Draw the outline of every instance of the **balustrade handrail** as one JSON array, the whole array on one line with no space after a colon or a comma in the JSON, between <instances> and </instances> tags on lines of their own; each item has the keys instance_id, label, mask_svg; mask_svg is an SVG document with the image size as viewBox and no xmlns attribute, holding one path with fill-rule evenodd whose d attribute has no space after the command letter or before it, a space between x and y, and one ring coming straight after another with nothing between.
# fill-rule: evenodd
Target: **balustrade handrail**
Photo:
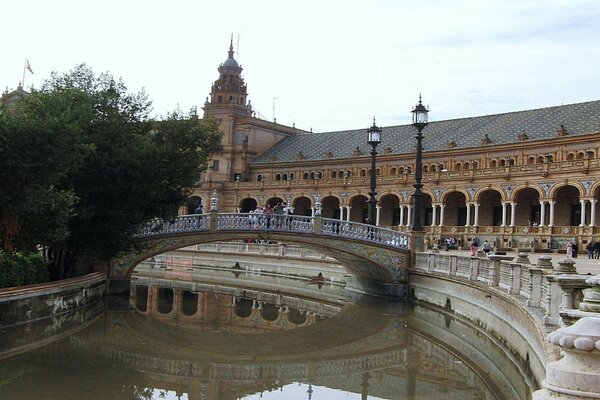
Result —
<instances>
[{"instance_id":1,"label":"balustrade handrail","mask_svg":"<svg viewBox=\"0 0 600 400\"><path fill-rule=\"evenodd\" d=\"M408 249L408 235L399 231L356 222L327 218L292 215L241 213L217 213L215 231L265 231L321 234L327 236L340 237L348 239L360 240L400 249ZM201 232L210 230L211 214L192 214L179 216L171 221L157 219L149 222L141 230L137 237L149 237L171 233Z\"/></svg>"}]
</instances>

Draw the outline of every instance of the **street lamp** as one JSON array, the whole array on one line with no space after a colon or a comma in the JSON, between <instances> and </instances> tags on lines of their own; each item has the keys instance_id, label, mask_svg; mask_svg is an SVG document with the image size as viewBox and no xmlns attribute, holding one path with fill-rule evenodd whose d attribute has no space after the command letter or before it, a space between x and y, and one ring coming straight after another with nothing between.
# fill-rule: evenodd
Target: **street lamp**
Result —
<instances>
[{"instance_id":1,"label":"street lamp","mask_svg":"<svg viewBox=\"0 0 600 400\"><path fill-rule=\"evenodd\" d=\"M418 133L415 137L417 139L415 173L415 182L413 186L415 189L412 195L412 221L411 231L423 231L423 223L422 219L423 215L423 193L420 191L423 186L421 182L422 178L422 130L428 125L428 113L429 111L422 103L421 95L419 95L419 102L412 111L413 115L413 126L417 129Z\"/></svg>"},{"instance_id":2,"label":"street lamp","mask_svg":"<svg viewBox=\"0 0 600 400\"><path fill-rule=\"evenodd\" d=\"M381 142L381 134L382 130L375 125L375 118L373 118L373 125L367 130L368 140L368 144L372 147L371 156L371 164L370 185L369 200L367 201L368 205L368 219L370 220L369 224L376 225L376 207L377 201L375 197L376 195L376 164L375 157L377 153L376 148Z\"/></svg>"}]
</instances>

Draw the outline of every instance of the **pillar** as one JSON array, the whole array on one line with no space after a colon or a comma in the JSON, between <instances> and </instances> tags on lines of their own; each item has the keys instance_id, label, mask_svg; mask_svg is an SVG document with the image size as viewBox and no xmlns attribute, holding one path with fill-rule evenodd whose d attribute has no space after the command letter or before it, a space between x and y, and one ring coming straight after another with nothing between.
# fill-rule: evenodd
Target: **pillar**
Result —
<instances>
[{"instance_id":1,"label":"pillar","mask_svg":"<svg viewBox=\"0 0 600 400\"><path fill-rule=\"evenodd\" d=\"M339 211L339 220L342 221L345 219L343 217L344 213L344 207L340 206Z\"/></svg>"},{"instance_id":2,"label":"pillar","mask_svg":"<svg viewBox=\"0 0 600 400\"><path fill-rule=\"evenodd\" d=\"M314 206L312 207L311 208L311 217L314 217L315 216L315 212L316 208Z\"/></svg>"},{"instance_id":3,"label":"pillar","mask_svg":"<svg viewBox=\"0 0 600 400\"><path fill-rule=\"evenodd\" d=\"M507 204L506 202L502 202L502 221L501 225L502 227L506 226L506 222L507 212L506 208Z\"/></svg>"},{"instance_id":4,"label":"pillar","mask_svg":"<svg viewBox=\"0 0 600 400\"><path fill-rule=\"evenodd\" d=\"M545 225L545 208L546 202L541 200L540 201L540 218L539 225L540 227L544 227Z\"/></svg>"},{"instance_id":5,"label":"pillar","mask_svg":"<svg viewBox=\"0 0 600 400\"><path fill-rule=\"evenodd\" d=\"M432 204L432 211L433 209L432 217L432 221L431 226L435 226L436 225L437 217L437 207L439 207L435 204Z\"/></svg>"},{"instance_id":6,"label":"pillar","mask_svg":"<svg viewBox=\"0 0 600 400\"><path fill-rule=\"evenodd\" d=\"M375 225L378 226L380 225L380 221L381 207L378 203L376 206L376 218Z\"/></svg>"},{"instance_id":7,"label":"pillar","mask_svg":"<svg viewBox=\"0 0 600 400\"><path fill-rule=\"evenodd\" d=\"M590 201L591 205L590 214L590 222L589 226L591 227L595 227L596 223L595 221L596 217L596 205L597 201L598 200L594 199Z\"/></svg>"},{"instance_id":8,"label":"pillar","mask_svg":"<svg viewBox=\"0 0 600 400\"><path fill-rule=\"evenodd\" d=\"M400 221L399 226L403 226L404 224L404 211L405 207L404 205L400 205Z\"/></svg>"},{"instance_id":9,"label":"pillar","mask_svg":"<svg viewBox=\"0 0 600 400\"><path fill-rule=\"evenodd\" d=\"M465 225L466 227L470 226L471 216L471 205L470 203L466 203L467 210L466 217L466 221Z\"/></svg>"},{"instance_id":10,"label":"pillar","mask_svg":"<svg viewBox=\"0 0 600 400\"><path fill-rule=\"evenodd\" d=\"M346 221L350 222L350 216L351 206L346 206Z\"/></svg>"},{"instance_id":11,"label":"pillar","mask_svg":"<svg viewBox=\"0 0 600 400\"><path fill-rule=\"evenodd\" d=\"M407 208L408 215L407 216L407 226L411 226L412 205L408 205Z\"/></svg>"},{"instance_id":12,"label":"pillar","mask_svg":"<svg viewBox=\"0 0 600 400\"><path fill-rule=\"evenodd\" d=\"M442 204L440 206L440 214L439 225L440 227L444 226L444 212L445 206L446 205Z\"/></svg>"},{"instance_id":13,"label":"pillar","mask_svg":"<svg viewBox=\"0 0 600 400\"><path fill-rule=\"evenodd\" d=\"M581 216L581 218L579 226L582 227L585 225L586 215L586 204L587 200L580 199L580 206L581 212L580 210Z\"/></svg>"},{"instance_id":14,"label":"pillar","mask_svg":"<svg viewBox=\"0 0 600 400\"><path fill-rule=\"evenodd\" d=\"M479 208L480 204L478 202L474 204L475 208L474 225L474 226L478 226L479 224Z\"/></svg>"},{"instance_id":15,"label":"pillar","mask_svg":"<svg viewBox=\"0 0 600 400\"><path fill-rule=\"evenodd\" d=\"M549 201L550 208L549 211L549 222L548 226L550 227L554 226L554 219L555 201Z\"/></svg>"},{"instance_id":16,"label":"pillar","mask_svg":"<svg viewBox=\"0 0 600 400\"><path fill-rule=\"evenodd\" d=\"M516 218L516 207L517 203L516 202L512 202L510 203L511 207L511 221L510 226L513 227L515 226Z\"/></svg>"}]
</instances>

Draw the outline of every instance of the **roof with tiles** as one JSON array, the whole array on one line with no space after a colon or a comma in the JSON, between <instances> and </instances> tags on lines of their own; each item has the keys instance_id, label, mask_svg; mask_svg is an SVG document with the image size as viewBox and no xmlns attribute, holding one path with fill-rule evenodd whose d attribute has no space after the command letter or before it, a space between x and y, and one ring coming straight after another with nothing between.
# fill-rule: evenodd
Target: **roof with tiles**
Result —
<instances>
[{"instance_id":1,"label":"roof with tiles","mask_svg":"<svg viewBox=\"0 0 600 400\"><path fill-rule=\"evenodd\" d=\"M573 136L597 133L600 129L600 100L596 101L485 116L430 122L423 132L424 136L423 145L424 151L481 147L515 143L524 140L528 141L548 139L557 137L557 131L563 129L562 135ZM255 159L251 164L262 164L276 162L298 162L297 155L301 152L304 161L349 158L355 156L357 147L364 156L370 153L370 147L366 142L366 129L295 135L286 137ZM382 128L382 140L379 150L389 147L388 154L403 154L415 152L415 128L409 124Z\"/></svg>"}]
</instances>

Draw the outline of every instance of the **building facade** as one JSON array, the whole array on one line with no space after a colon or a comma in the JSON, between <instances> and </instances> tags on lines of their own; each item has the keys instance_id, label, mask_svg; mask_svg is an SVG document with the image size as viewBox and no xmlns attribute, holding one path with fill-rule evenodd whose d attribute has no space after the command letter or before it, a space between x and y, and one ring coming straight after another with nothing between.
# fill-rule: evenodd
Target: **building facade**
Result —
<instances>
[{"instance_id":1,"label":"building facade","mask_svg":"<svg viewBox=\"0 0 600 400\"><path fill-rule=\"evenodd\" d=\"M423 218L428 242L453 236L461 245L474 237L492 242L496 247L544 250L561 249L574 237L582 246L600 234L599 224L600 169L597 154L600 143L600 100L582 103L501 114L432 122L423 131L423 187L425 208ZM248 212L258 207L286 201L297 215L314 215L316 200L320 199L323 217L362 222L367 216L371 156L365 129L320 133L308 132L255 117L247 97L247 88L231 45L228 58L218 67L219 75L204 106L204 116L216 118L223 133L221 150L213 156L212 167L205 171L187 209L200 199L207 205L213 190L218 193L220 212ZM411 194L413 190L415 163L415 128L410 125L382 127L382 140L377 157L377 225L406 231L411 224Z\"/></svg>"}]
</instances>

